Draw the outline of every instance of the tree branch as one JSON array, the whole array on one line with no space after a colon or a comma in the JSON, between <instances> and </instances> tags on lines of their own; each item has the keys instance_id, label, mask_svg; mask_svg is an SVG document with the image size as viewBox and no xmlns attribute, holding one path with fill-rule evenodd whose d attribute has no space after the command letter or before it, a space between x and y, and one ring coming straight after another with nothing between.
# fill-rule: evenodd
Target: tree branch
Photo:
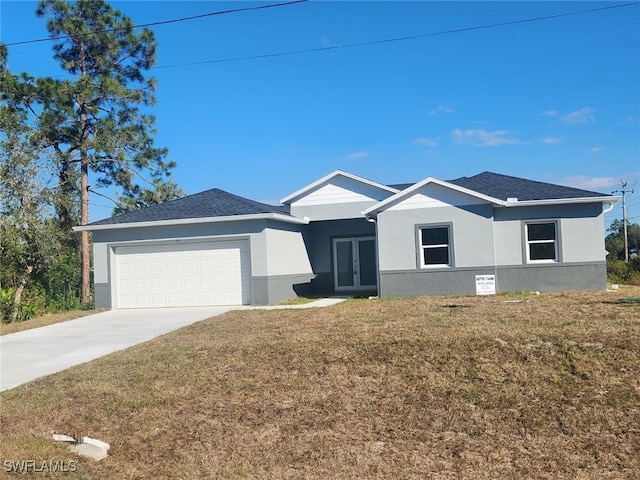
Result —
<instances>
[{"instance_id":1,"label":"tree branch","mask_svg":"<svg viewBox=\"0 0 640 480\"><path fill-rule=\"evenodd\" d=\"M108 156L99 156L100 161L116 163L121 166L120 167L130 171L133 173L143 181L149 185L154 186L153 182L147 179L139 172L135 169L130 166L125 164L121 161Z\"/></svg>"},{"instance_id":2,"label":"tree branch","mask_svg":"<svg viewBox=\"0 0 640 480\"><path fill-rule=\"evenodd\" d=\"M107 199L111 201L117 206L121 205L120 204L120 203L111 197L105 194L98 192L95 190L91 188L89 188L89 192Z\"/></svg>"}]
</instances>

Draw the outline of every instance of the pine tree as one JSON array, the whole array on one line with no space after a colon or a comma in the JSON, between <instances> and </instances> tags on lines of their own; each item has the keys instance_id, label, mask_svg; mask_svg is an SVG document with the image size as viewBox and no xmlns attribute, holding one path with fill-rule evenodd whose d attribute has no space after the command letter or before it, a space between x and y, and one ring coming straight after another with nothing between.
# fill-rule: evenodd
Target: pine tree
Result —
<instances>
[{"instance_id":1,"label":"pine tree","mask_svg":"<svg viewBox=\"0 0 640 480\"><path fill-rule=\"evenodd\" d=\"M141 192L159 190L156 202L177 198L182 193L168 178L175 162L166 161L167 149L154 146L155 118L146 112L154 103L155 80L144 75L154 64L156 45L153 33L146 28L136 32L130 19L103 0L81 0L71 3L61 0L41 0L36 14L47 19L47 27L53 41L54 57L70 77L62 79L44 78L35 80L35 97L28 100L38 104L37 125L40 146L54 151L59 163L59 180L62 190L72 196L76 187L75 180L79 179L80 224L87 224L89 220L89 197L91 192L100 194L100 188L111 187L120 191L119 197L132 204ZM88 232L81 232L81 298L84 303L90 301L90 241ZM146 188L139 187L140 182L148 184ZM58 213L64 217L64 205Z\"/></svg>"}]
</instances>

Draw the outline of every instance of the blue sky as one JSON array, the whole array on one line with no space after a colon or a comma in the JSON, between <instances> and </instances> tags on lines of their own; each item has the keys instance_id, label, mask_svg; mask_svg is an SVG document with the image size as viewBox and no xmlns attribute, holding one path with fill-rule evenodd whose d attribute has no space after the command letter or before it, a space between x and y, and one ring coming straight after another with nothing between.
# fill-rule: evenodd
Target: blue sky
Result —
<instances>
[{"instance_id":1,"label":"blue sky","mask_svg":"<svg viewBox=\"0 0 640 480\"><path fill-rule=\"evenodd\" d=\"M625 179L637 192L627 197L629 220L640 223L640 4L531 22L352 47L347 45L437 33L619 5L627 2L372 2L311 1L302 4L228 14L152 27L158 42L157 67L150 72L157 80L157 145L169 147L170 158L179 163L173 177L188 194L216 187L270 204L338 168L383 183L406 183L432 176L445 180L489 171L610 193ZM274 2L226 2L128 1L111 3L140 24ZM1 1L0 38L5 43L48 37L44 22L34 15L36 1ZM39 76L61 74L52 57L50 41L9 47L9 68ZM91 202L91 221L111 215L109 201L95 196ZM341 46L327 50L262 58L216 62L222 60ZM620 201L604 222L622 217Z\"/></svg>"}]
</instances>

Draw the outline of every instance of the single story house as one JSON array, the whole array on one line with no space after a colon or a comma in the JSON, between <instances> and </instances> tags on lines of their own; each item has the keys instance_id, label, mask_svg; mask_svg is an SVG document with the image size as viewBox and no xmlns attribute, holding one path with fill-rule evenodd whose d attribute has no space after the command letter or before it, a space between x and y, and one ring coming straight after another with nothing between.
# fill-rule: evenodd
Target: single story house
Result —
<instances>
[{"instance_id":1,"label":"single story house","mask_svg":"<svg viewBox=\"0 0 640 480\"><path fill-rule=\"evenodd\" d=\"M213 305L270 304L300 295L360 295L399 296L476 294L478 276L491 276L496 291L536 291L603 290L607 287L603 216L620 197L488 172L447 181L429 177L415 184L385 185L342 171L336 171L283 198L279 206L269 205L214 189L75 228L93 233L95 303L98 308L132 308Z\"/></svg>"}]
</instances>

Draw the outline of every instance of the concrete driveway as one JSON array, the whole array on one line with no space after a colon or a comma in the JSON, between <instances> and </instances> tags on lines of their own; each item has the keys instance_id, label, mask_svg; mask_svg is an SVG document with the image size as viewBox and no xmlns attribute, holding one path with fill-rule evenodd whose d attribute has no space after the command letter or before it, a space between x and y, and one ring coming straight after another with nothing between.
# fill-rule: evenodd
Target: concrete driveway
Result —
<instances>
[{"instance_id":1,"label":"concrete driveway","mask_svg":"<svg viewBox=\"0 0 640 480\"><path fill-rule=\"evenodd\" d=\"M0 336L0 391L11 389L34 379L64 370L68 368L135 345L193 323L237 309L276 309L325 307L344 301L344 297L322 299L305 304L286 306L251 307L246 306L167 308L128 310L112 310L77 319L12 334Z\"/></svg>"},{"instance_id":2,"label":"concrete driveway","mask_svg":"<svg viewBox=\"0 0 640 480\"><path fill-rule=\"evenodd\" d=\"M40 377L61 371L68 368L129 347L201 320L224 313L238 307L191 307L133 310L112 310L64 322L12 334L0 336L0 391L4 391Z\"/></svg>"}]
</instances>

